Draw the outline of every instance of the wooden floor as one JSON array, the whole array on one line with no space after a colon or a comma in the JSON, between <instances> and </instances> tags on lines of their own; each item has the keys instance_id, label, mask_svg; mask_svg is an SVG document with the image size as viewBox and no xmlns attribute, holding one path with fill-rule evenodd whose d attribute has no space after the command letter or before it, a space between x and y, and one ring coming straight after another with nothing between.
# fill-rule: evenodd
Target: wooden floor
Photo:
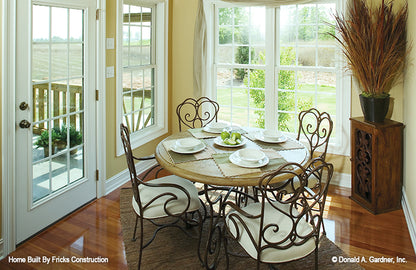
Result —
<instances>
[{"instance_id":1,"label":"wooden floor","mask_svg":"<svg viewBox=\"0 0 416 270\"><path fill-rule=\"evenodd\" d=\"M119 218L119 189L110 194L93 202L21 245L12 253L0 262L0 269L127 269L123 247L123 243ZM350 189L331 186L328 196L325 214L325 224L328 238L334 242L349 255L361 261L361 265L367 269L416 269L416 259L402 209L400 210L375 216L371 214L349 199ZM12 259L17 260L23 258L29 259L29 255L35 261L37 256L48 258L62 259L74 257L108 258L108 263L55 263L51 264L31 263L14 263L8 262ZM393 259L396 264L369 262L373 259L379 261ZM397 263L397 257L403 258L407 263Z\"/></svg>"}]
</instances>

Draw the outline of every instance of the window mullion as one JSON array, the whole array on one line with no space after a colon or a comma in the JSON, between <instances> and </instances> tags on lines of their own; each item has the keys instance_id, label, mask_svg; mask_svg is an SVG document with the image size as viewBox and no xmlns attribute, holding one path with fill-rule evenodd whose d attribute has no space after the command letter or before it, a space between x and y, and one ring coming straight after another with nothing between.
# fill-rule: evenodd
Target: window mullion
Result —
<instances>
[{"instance_id":1,"label":"window mullion","mask_svg":"<svg viewBox=\"0 0 416 270\"><path fill-rule=\"evenodd\" d=\"M275 8L266 8L266 55L265 66L266 64L265 73L265 128L270 129L277 129L278 118L277 113L277 107L278 103L277 100L278 96L277 93L277 89L275 86L277 81L275 69L277 58L276 54L279 50L279 42L277 42L278 32L279 27L278 26L279 18L278 13Z\"/></svg>"}]
</instances>

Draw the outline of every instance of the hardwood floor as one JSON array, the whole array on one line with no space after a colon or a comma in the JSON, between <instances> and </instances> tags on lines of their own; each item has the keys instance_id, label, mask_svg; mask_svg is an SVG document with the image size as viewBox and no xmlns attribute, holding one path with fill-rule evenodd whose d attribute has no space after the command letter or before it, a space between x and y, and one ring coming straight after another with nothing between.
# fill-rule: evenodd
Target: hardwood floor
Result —
<instances>
[{"instance_id":1,"label":"hardwood floor","mask_svg":"<svg viewBox=\"0 0 416 270\"><path fill-rule=\"evenodd\" d=\"M12 253L0 262L0 269L127 269L119 218L119 189L110 194L91 203L21 245ZM416 259L402 209L392 212L375 216L370 213L348 198L350 190L346 188L331 186L329 191L325 214L325 224L328 238L334 242L351 257L357 258L366 269L416 269ZM52 259L54 255L59 259L75 257L108 258L108 263L50 263L49 265L40 263L10 263L11 258L28 258L44 257ZM372 258L380 260L393 258L395 262L397 257L404 258L407 263L369 263ZM363 257L368 263L362 262Z\"/></svg>"}]
</instances>

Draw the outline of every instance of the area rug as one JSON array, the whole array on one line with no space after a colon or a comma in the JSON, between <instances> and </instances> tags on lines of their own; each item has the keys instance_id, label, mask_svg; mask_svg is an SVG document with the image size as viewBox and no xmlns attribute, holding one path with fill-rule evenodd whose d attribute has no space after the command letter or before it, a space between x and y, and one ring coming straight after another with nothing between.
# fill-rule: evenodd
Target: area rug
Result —
<instances>
[{"instance_id":1,"label":"area rug","mask_svg":"<svg viewBox=\"0 0 416 270\"><path fill-rule=\"evenodd\" d=\"M187 236L177 228L168 228L160 231L157 235L156 238L149 246L144 249L143 254L141 269L203 269L197 257L197 240ZM139 244L139 239L135 241L131 240L133 233L135 221L136 217L131 206L132 192L130 188L121 189L120 200L120 216L126 257L129 269L137 269ZM333 257L339 258L340 257L346 258L349 256L323 235L319 249L319 269L364 269L360 265L353 263L347 263L337 264L332 261ZM301 260L277 265L277 269L314 269L314 252ZM229 269L256 269L256 262L250 258L243 258L230 256ZM144 237L144 242L151 238L155 229L154 225L145 220ZM218 269L226 269L224 255L222 255ZM262 264L260 269L269 269L267 265ZM196 228L191 228L190 233L196 234ZM233 248L238 248L238 243ZM204 230L208 227L204 225Z\"/></svg>"}]
</instances>

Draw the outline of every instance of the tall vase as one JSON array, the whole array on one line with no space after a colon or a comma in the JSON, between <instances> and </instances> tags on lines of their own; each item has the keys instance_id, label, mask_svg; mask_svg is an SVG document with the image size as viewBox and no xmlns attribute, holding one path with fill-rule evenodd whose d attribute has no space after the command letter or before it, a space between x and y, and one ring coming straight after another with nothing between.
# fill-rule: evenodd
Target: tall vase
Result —
<instances>
[{"instance_id":1,"label":"tall vase","mask_svg":"<svg viewBox=\"0 0 416 270\"><path fill-rule=\"evenodd\" d=\"M367 121L381 123L379 122L383 122L387 114L389 108L390 96L385 97L381 98L375 97L367 97L360 94L360 102L362 110L364 115L364 119Z\"/></svg>"}]
</instances>

